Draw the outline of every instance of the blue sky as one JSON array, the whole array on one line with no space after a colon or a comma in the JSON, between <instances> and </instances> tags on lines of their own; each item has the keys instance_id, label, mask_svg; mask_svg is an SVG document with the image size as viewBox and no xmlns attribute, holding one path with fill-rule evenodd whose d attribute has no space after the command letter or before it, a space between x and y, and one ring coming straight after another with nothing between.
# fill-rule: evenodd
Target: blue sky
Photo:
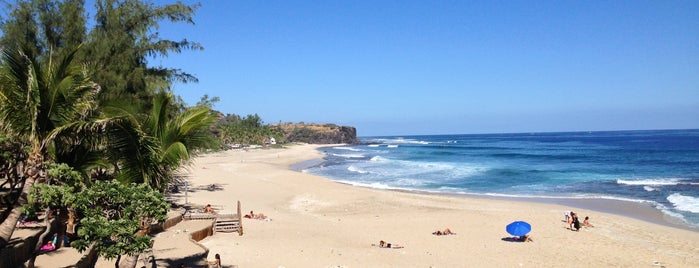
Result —
<instances>
[{"instance_id":1,"label":"blue sky","mask_svg":"<svg viewBox=\"0 0 699 268\"><path fill-rule=\"evenodd\" d=\"M153 60L149 64L180 68L199 77L199 84L175 84L173 90L192 106L205 94L222 99L214 108L224 113L244 115L258 113L266 123L291 122L332 123L357 127L358 136L440 134L699 128L699 1L203 1L195 16L195 25L163 23L159 31L163 37L175 40L185 38L199 42L205 47L205 51L188 51Z\"/></svg>"}]
</instances>

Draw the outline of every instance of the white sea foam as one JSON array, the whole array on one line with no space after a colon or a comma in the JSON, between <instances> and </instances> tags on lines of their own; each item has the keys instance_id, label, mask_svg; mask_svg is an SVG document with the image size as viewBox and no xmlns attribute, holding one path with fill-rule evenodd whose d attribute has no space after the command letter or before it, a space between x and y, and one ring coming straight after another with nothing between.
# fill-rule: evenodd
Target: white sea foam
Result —
<instances>
[{"instance_id":1,"label":"white sea foam","mask_svg":"<svg viewBox=\"0 0 699 268\"><path fill-rule=\"evenodd\" d=\"M503 197L526 198L552 199L602 199L623 201L648 204L649 203L653 205L659 204L657 202L648 200L628 198L613 196L606 195L588 194L579 194L564 196L539 195L517 194L488 193L481 194L486 196ZM474 193L475 195L479 195L479 193Z\"/></svg>"},{"instance_id":2,"label":"white sea foam","mask_svg":"<svg viewBox=\"0 0 699 268\"><path fill-rule=\"evenodd\" d=\"M645 190L649 192L656 191L657 191L657 189L653 187L647 186L647 185L643 187L644 189Z\"/></svg>"},{"instance_id":3,"label":"white sea foam","mask_svg":"<svg viewBox=\"0 0 699 268\"><path fill-rule=\"evenodd\" d=\"M375 156L371 158L370 161L377 162L387 161L388 159L385 158L380 156Z\"/></svg>"},{"instance_id":4,"label":"white sea foam","mask_svg":"<svg viewBox=\"0 0 699 268\"><path fill-rule=\"evenodd\" d=\"M342 146L338 147L333 147L333 149L344 150L353 151L357 152L358 151L364 151L362 150L357 148L351 147L347 147Z\"/></svg>"},{"instance_id":5,"label":"white sea foam","mask_svg":"<svg viewBox=\"0 0 699 268\"><path fill-rule=\"evenodd\" d=\"M396 185L411 187L417 187L425 185L426 181L424 180L417 179L403 178L404 179L399 179L394 182L395 186Z\"/></svg>"},{"instance_id":6,"label":"white sea foam","mask_svg":"<svg viewBox=\"0 0 699 268\"><path fill-rule=\"evenodd\" d=\"M390 144L386 146L388 147L386 148L396 148L399 146L395 144Z\"/></svg>"},{"instance_id":7,"label":"white sea foam","mask_svg":"<svg viewBox=\"0 0 699 268\"><path fill-rule=\"evenodd\" d=\"M395 160L386 158L379 156L375 156L370 159L369 165L373 167L372 169L376 174L394 178L399 177L420 177L421 180L427 180L431 178L439 178L438 181L446 179L464 178L487 172L489 168L474 164L446 162L427 162L404 160Z\"/></svg>"},{"instance_id":8,"label":"white sea foam","mask_svg":"<svg viewBox=\"0 0 699 268\"><path fill-rule=\"evenodd\" d=\"M349 165L351 166L347 167L347 170L353 172L359 173L361 174L365 174L369 173L368 171L364 170L361 169L353 165Z\"/></svg>"},{"instance_id":9,"label":"white sea foam","mask_svg":"<svg viewBox=\"0 0 699 268\"><path fill-rule=\"evenodd\" d=\"M420 144L424 145L431 144L429 143L431 142L412 139L398 138L391 139L387 139L381 138L383 139L374 139L369 142L375 143L392 144Z\"/></svg>"},{"instance_id":10,"label":"white sea foam","mask_svg":"<svg viewBox=\"0 0 699 268\"><path fill-rule=\"evenodd\" d=\"M345 158L364 158L365 156L361 154L333 154L331 155Z\"/></svg>"},{"instance_id":11,"label":"white sea foam","mask_svg":"<svg viewBox=\"0 0 699 268\"><path fill-rule=\"evenodd\" d=\"M406 161L399 161L399 164L403 166L406 170L413 171L416 173L422 173L427 172L435 174L446 179L464 178L488 172L489 168L474 164L463 163L459 164L450 162L436 162L430 163Z\"/></svg>"},{"instance_id":12,"label":"white sea foam","mask_svg":"<svg viewBox=\"0 0 699 268\"><path fill-rule=\"evenodd\" d=\"M377 144L369 144L368 147L378 147L381 145Z\"/></svg>"},{"instance_id":13,"label":"white sea foam","mask_svg":"<svg viewBox=\"0 0 699 268\"><path fill-rule=\"evenodd\" d=\"M656 179L649 179L629 180L618 179L617 184L629 185L633 185L658 186L665 186L676 185L681 184L682 180L678 178L660 178Z\"/></svg>"},{"instance_id":14,"label":"white sea foam","mask_svg":"<svg viewBox=\"0 0 699 268\"><path fill-rule=\"evenodd\" d=\"M678 193L674 193L667 197L667 200L671 202L677 210L685 211L695 213L699 213L699 197L695 197L683 195Z\"/></svg>"},{"instance_id":15,"label":"white sea foam","mask_svg":"<svg viewBox=\"0 0 699 268\"><path fill-rule=\"evenodd\" d=\"M366 183L354 181L341 180L337 180L337 182L343 183L351 185L364 187L380 189L399 189L397 188L388 186L388 185L376 182L370 183Z\"/></svg>"}]
</instances>

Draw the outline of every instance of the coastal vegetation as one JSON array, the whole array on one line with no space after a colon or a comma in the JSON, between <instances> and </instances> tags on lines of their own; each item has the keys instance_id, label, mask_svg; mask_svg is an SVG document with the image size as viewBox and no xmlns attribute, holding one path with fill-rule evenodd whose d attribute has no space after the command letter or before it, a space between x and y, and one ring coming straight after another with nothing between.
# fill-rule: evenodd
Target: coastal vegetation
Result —
<instances>
[{"instance_id":1,"label":"coastal vegetation","mask_svg":"<svg viewBox=\"0 0 699 268\"><path fill-rule=\"evenodd\" d=\"M96 0L92 22L86 13L85 0L19 0L6 2L0 23L0 49L3 53L0 62L0 250L13 246L10 242L18 222L28 218L43 219L45 226L26 265L31 268L42 244L52 233L60 237L72 237L71 245L81 251L91 248L100 256L114 260L119 267L134 267L137 255L152 245L149 233L150 224L164 219L168 207L163 195L173 182L175 171L201 152L225 149L233 145L267 145L291 142L326 143L354 143L356 136L355 128L300 123L267 125L258 114L242 116L214 111L213 106L220 99L204 95L197 105L189 107L170 90L173 83L197 82L197 78L181 69L150 64L149 60L188 50L202 50L201 44L185 39L175 41L161 38L157 30L161 22L193 23L192 17L198 6L179 3L162 5L140 0ZM8 264L7 260L0 260L0 266Z\"/></svg>"},{"instance_id":2,"label":"coastal vegetation","mask_svg":"<svg viewBox=\"0 0 699 268\"><path fill-rule=\"evenodd\" d=\"M67 225L77 223L76 239L70 244L82 251L91 246L101 256L115 260L122 267L135 267L135 256L150 246L150 236L145 235L152 222L164 219L168 206L162 194L173 177L173 172L199 151L215 145L211 130L218 116L207 106L185 107L169 90L173 82L195 82L196 78L178 69L148 65L148 59L167 56L186 49L197 50L202 46L189 40L175 41L161 39L155 30L162 21L193 23L191 16L197 7L179 3L159 6L146 1L126 0L99 0L95 2L96 12L93 23L87 23L83 0L35 0L7 3L8 16L2 19L0 43L3 55L0 64L0 138L3 187L0 232L0 249L7 247L20 218L42 216L47 227L37 242L33 256L25 265L32 267L33 261L44 238L51 233L63 235L71 232ZM60 221L59 228L51 228L53 221ZM94 25L88 32L88 25Z\"/></svg>"},{"instance_id":3,"label":"coastal vegetation","mask_svg":"<svg viewBox=\"0 0 699 268\"><path fill-rule=\"evenodd\" d=\"M341 126L334 124L314 124L301 122L299 123L280 123L272 126L285 135L285 140L315 144L328 144L332 143L337 144L341 143L350 144L354 144L359 142L356 135L356 129L353 127L345 126Z\"/></svg>"}]
</instances>

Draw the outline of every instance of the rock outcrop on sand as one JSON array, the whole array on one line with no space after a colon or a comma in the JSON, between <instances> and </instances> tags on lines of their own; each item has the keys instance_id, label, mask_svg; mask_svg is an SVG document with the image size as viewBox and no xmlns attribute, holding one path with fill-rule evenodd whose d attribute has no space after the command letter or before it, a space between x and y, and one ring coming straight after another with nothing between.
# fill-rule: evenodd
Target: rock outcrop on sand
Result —
<instances>
[{"instance_id":1,"label":"rock outcrop on sand","mask_svg":"<svg viewBox=\"0 0 699 268\"><path fill-rule=\"evenodd\" d=\"M296 123L283 123L274 126L281 128L280 129L285 133L287 142L302 142L312 144L355 144L359 143L355 128L350 126L339 126L335 124L318 124Z\"/></svg>"}]
</instances>

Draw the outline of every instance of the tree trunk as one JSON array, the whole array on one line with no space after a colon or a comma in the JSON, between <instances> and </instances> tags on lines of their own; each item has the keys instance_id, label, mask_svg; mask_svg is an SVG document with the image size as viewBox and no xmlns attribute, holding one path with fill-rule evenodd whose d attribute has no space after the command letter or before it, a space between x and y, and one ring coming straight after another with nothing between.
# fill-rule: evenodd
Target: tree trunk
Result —
<instances>
[{"instance_id":1,"label":"tree trunk","mask_svg":"<svg viewBox=\"0 0 699 268\"><path fill-rule=\"evenodd\" d=\"M139 255L137 254L135 255L122 255L121 261L118 263L118 267L121 268L135 268L137 265L138 257Z\"/></svg>"},{"instance_id":2,"label":"tree trunk","mask_svg":"<svg viewBox=\"0 0 699 268\"><path fill-rule=\"evenodd\" d=\"M35 262L36 258L40 252L40 249L46 236L52 232L52 227L56 217L54 214L54 218L49 218L50 213L48 208L45 212L44 222L46 227L44 231L37 240L34 250L31 255L29 260L27 260L25 264L26 268L35 268ZM59 246L57 242L54 246L58 248Z\"/></svg>"},{"instance_id":3,"label":"tree trunk","mask_svg":"<svg viewBox=\"0 0 699 268\"><path fill-rule=\"evenodd\" d=\"M6 219L0 225L0 248L4 248L9 242L15 229L17 223L21 214L20 210L28 201L27 197L32 187L40 176L42 176L43 162L43 157L38 149L33 149L29 157L25 166L25 171L24 173L26 177L19 199Z\"/></svg>"},{"instance_id":4,"label":"tree trunk","mask_svg":"<svg viewBox=\"0 0 699 268\"><path fill-rule=\"evenodd\" d=\"M17 223L21 214L21 205L15 205L6 219L0 225L0 248L4 248L8 243L11 238Z\"/></svg>"},{"instance_id":5,"label":"tree trunk","mask_svg":"<svg viewBox=\"0 0 699 268\"><path fill-rule=\"evenodd\" d=\"M4 248L10 240L15 229L17 223L21 214L20 210L28 201L27 197L33 185L42 174L43 162L43 157L39 152L33 151L30 155L26 165L24 173L26 177L19 199L6 219L0 225L0 248Z\"/></svg>"}]
</instances>

